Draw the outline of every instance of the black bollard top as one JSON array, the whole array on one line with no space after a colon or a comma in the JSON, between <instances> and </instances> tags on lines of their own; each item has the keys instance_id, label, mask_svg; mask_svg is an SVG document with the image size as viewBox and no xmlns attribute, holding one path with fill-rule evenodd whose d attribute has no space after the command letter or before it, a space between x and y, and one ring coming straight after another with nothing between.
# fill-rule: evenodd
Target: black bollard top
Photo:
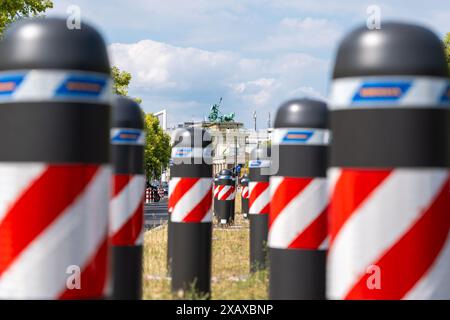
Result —
<instances>
[{"instance_id":1,"label":"black bollard top","mask_svg":"<svg viewBox=\"0 0 450 320\"><path fill-rule=\"evenodd\" d=\"M241 178L241 184L246 183L250 182L249 181L249 178L247 174L244 174Z\"/></svg>"},{"instance_id":2,"label":"black bollard top","mask_svg":"<svg viewBox=\"0 0 450 320\"><path fill-rule=\"evenodd\" d=\"M327 128L327 120L328 111L326 103L322 101L305 98L303 99L296 99L288 101L281 105L277 111L274 124L274 128L297 128L301 127L312 128Z\"/></svg>"},{"instance_id":3,"label":"black bollard top","mask_svg":"<svg viewBox=\"0 0 450 320\"><path fill-rule=\"evenodd\" d=\"M231 171L227 169L224 169L219 172L218 180L233 180L234 178L234 177Z\"/></svg>"},{"instance_id":4,"label":"black bollard top","mask_svg":"<svg viewBox=\"0 0 450 320\"><path fill-rule=\"evenodd\" d=\"M110 74L110 66L106 46L102 37L99 32L89 25L84 23L81 24L81 29L75 29L71 30L67 27L65 19L57 18L35 18L33 19L25 19L13 24L4 34L4 38L0 43L0 70L52 69L80 70Z\"/></svg>"},{"instance_id":5,"label":"black bollard top","mask_svg":"<svg viewBox=\"0 0 450 320\"><path fill-rule=\"evenodd\" d=\"M199 177L212 178L212 155L211 146L212 138L208 130L200 128L180 128L173 132L172 137L172 154L171 177Z\"/></svg>"},{"instance_id":6,"label":"black bollard top","mask_svg":"<svg viewBox=\"0 0 450 320\"><path fill-rule=\"evenodd\" d=\"M222 169L224 170L221 170L219 174L222 176L231 176L232 174L232 172L231 171L227 169Z\"/></svg>"},{"instance_id":7,"label":"black bollard top","mask_svg":"<svg viewBox=\"0 0 450 320\"><path fill-rule=\"evenodd\" d=\"M173 147L182 147L201 148L205 148L210 145L212 140L211 136L207 130L199 128L180 128L175 131L173 138L174 144L173 142Z\"/></svg>"},{"instance_id":8,"label":"black bollard top","mask_svg":"<svg viewBox=\"0 0 450 320\"><path fill-rule=\"evenodd\" d=\"M448 73L446 60L441 40L430 30L421 26L403 23L390 22L381 24L381 29L369 30L366 26L362 26L349 33L343 40L338 49L333 74L333 78L364 76L393 75L415 75L447 77Z\"/></svg>"},{"instance_id":9,"label":"black bollard top","mask_svg":"<svg viewBox=\"0 0 450 320\"><path fill-rule=\"evenodd\" d=\"M144 129L144 124L143 115L140 106L133 100L129 98L120 96L115 96L112 100L111 104L112 106L112 127L123 128L127 128Z\"/></svg>"}]
</instances>

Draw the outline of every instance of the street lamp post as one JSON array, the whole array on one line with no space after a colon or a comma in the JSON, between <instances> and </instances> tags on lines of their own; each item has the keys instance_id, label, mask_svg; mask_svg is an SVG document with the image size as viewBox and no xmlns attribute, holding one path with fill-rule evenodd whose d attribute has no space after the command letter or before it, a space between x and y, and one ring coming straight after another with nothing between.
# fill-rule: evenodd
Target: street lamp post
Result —
<instances>
[{"instance_id":1,"label":"street lamp post","mask_svg":"<svg viewBox=\"0 0 450 320\"><path fill-rule=\"evenodd\" d=\"M237 175L237 129L236 127L235 133L236 133L234 137L235 151L234 149L235 157L234 161L235 163L235 171Z\"/></svg>"},{"instance_id":2,"label":"street lamp post","mask_svg":"<svg viewBox=\"0 0 450 320\"><path fill-rule=\"evenodd\" d=\"M259 146L259 142L257 130L257 116L256 109L253 113L254 124L254 128L257 142L257 149Z\"/></svg>"}]
</instances>

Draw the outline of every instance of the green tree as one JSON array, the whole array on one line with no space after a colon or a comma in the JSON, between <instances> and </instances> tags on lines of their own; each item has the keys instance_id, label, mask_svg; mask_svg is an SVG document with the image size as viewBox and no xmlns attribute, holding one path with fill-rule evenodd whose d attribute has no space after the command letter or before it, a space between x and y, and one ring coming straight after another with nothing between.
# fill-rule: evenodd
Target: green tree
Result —
<instances>
[{"instance_id":1,"label":"green tree","mask_svg":"<svg viewBox=\"0 0 450 320\"><path fill-rule=\"evenodd\" d=\"M126 71L121 71L118 67L114 66L111 69L111 74L114 82L113 83L113 93L118 95L127 96L128 94L128 88L131 81L132 77L130 73Z\"/></svg>"},{"instance_id":2,"label":"green tree","mask_svg":"<svg viewBox=\"0 0 450 320\"><path fill-rule=\"evenodd\" d=\"M163 168L167 167L170 157L171 148L170 145L170 136L161 129L158 118L150 114L146 114L141 108L144 119L144 128L146 136L146 140L144 158L144 163L147 179L149 180L160 177ZM118 68L114 66L111 70L111 74L113 79L113 93L124 96L128 96L128 88L132 78L131 74L126 71L122 71ZM139 104L143 101L139 98L133 98Z\"/></svg>"},{"instance_id":3,"label":"green tree","mask_svg":"<svg viewBox=\"0 0 450 320\"><path fill-rule=\"evenodd\" d=\"M448 67L449 73L450 75L450 32L448 32L444 38L443 42L444 42L445 51Z\"/></svg>"},{"instance_id":4,"label":"green tree","mask_svg":"<svg viewBox=\"0 0 450 320\"><path fill-rule=\"evenodd\" d=\"M121 71L118 67L114 66L111 69L111 75L113 79L113 87L112 89L113 93L119 95L124 96L128 96L128 88L131 81L132 77L130 73L126 71ZM139 104L143 103L141 98L140 98L134 97L136 98L132 98Z\"/></svg>"},{"instance_id":5,"label":"green tree","mask_svg":"<svg viewBox=\"0 0 450 320\"><path fill-rule=\"evenodd\" d=\"M11 23L21 18L25 17L36 16L44 12L49 8L53 8L53 4L51 0L1 0L0 5L0 36L7 26Z\"/></svg>"},{"instance_id":6,"label":"green tree","mask_svg":"<svg viewBox=\"0 0 450 320\"><path fill-rule=\"evenodd\" d=\"M170 136L161 129L158 118L150 114L146 114L145 117L146 142L144 154L145 164L145 171L149 180L160 177L163 168L167 167L171 155Z\"/></svg>"}]
</instances>

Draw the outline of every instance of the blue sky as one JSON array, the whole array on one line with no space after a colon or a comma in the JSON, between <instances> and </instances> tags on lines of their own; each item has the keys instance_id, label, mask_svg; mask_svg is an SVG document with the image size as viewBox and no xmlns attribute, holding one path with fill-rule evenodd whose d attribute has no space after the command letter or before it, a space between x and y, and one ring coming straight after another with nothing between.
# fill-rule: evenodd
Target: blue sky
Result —
<instances>
[{"instance_id":1,"label":"blue sky","mask_svg":"<svg viewBox=\"0 0 450 320\"><path fill-rule=\"evenodd\" d=\"M368 5L378 5L381 10L381 22L395 19L419 23L428 26L441 37L450 30L450 4L445 0L412 1L315 0L146 0L54 0L54 7L47 15L67 16L67 8L71 5L79 5L82 19L96 26L103 34L108 45L112 63L132 73L133 79L130 88L130 95L142 98L144 111L154 112L166 107L168 111L168 122L172 125L182 121L199 120L206 116L212 103L223 97L223 112L235 112L237 120L251 126L253 110L257 111L259 128L266 128L268 112L275 113L278 106L289 98L306 96L327 99L329 80L335 51L341 37L355 26L366 23Z\"/></svg>"}]
</instances>

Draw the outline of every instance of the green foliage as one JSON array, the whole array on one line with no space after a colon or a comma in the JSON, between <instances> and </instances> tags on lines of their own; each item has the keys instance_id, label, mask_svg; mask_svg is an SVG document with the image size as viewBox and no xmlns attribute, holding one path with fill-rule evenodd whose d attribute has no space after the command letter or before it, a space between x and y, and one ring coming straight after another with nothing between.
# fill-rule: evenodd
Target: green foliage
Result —
<instances>
[{"instance_id":1,"label":"green foliage","mask_svg":"<svg viewBox=\"0 0 450 320\"><path fill-rule=\"evenodd\" d=\"M122 71L114 65L111 69L111 74L114 82L113 83L113 93L118 95L127 96L128 94L128 87L130 83L132 77L130 73L126 71Z\"/></svg>"},{"instance_id":2,"label":"green foliage","mask_svg":"<svg viewBox=\"0 0 450 320\"><path fill-rule=\"evenodd\" d=\"M53 4L51 0L0 0L0 36L7 26L11 23L21 18L25 17L36 16L48 9L53 7Z\"/></svg>"},{"instance_id":3,"label":"green foliage","mask_svg":"<svg viewBox=\"0 0 450 320\"><path fill-rule=\"evenodd\" d=\"M144 119L145 119L146 142L144 154L145 169L148 179L157 178L161 175L161 169L167 167L171 155L170 136L161 129L158 118L150 114L146 114Z\"/></svg>"},{"instance_id":4,"label":"green foliage","mask_svg":"<svg viewBox=\"0 0 450 320\"><path fill-rule=\"evenodd\" d=\"M444 42L445 51L448 68L448 70L450 75L450 32L448 32L444 38L443 42Z\"/></svg>"}]
</instances>

